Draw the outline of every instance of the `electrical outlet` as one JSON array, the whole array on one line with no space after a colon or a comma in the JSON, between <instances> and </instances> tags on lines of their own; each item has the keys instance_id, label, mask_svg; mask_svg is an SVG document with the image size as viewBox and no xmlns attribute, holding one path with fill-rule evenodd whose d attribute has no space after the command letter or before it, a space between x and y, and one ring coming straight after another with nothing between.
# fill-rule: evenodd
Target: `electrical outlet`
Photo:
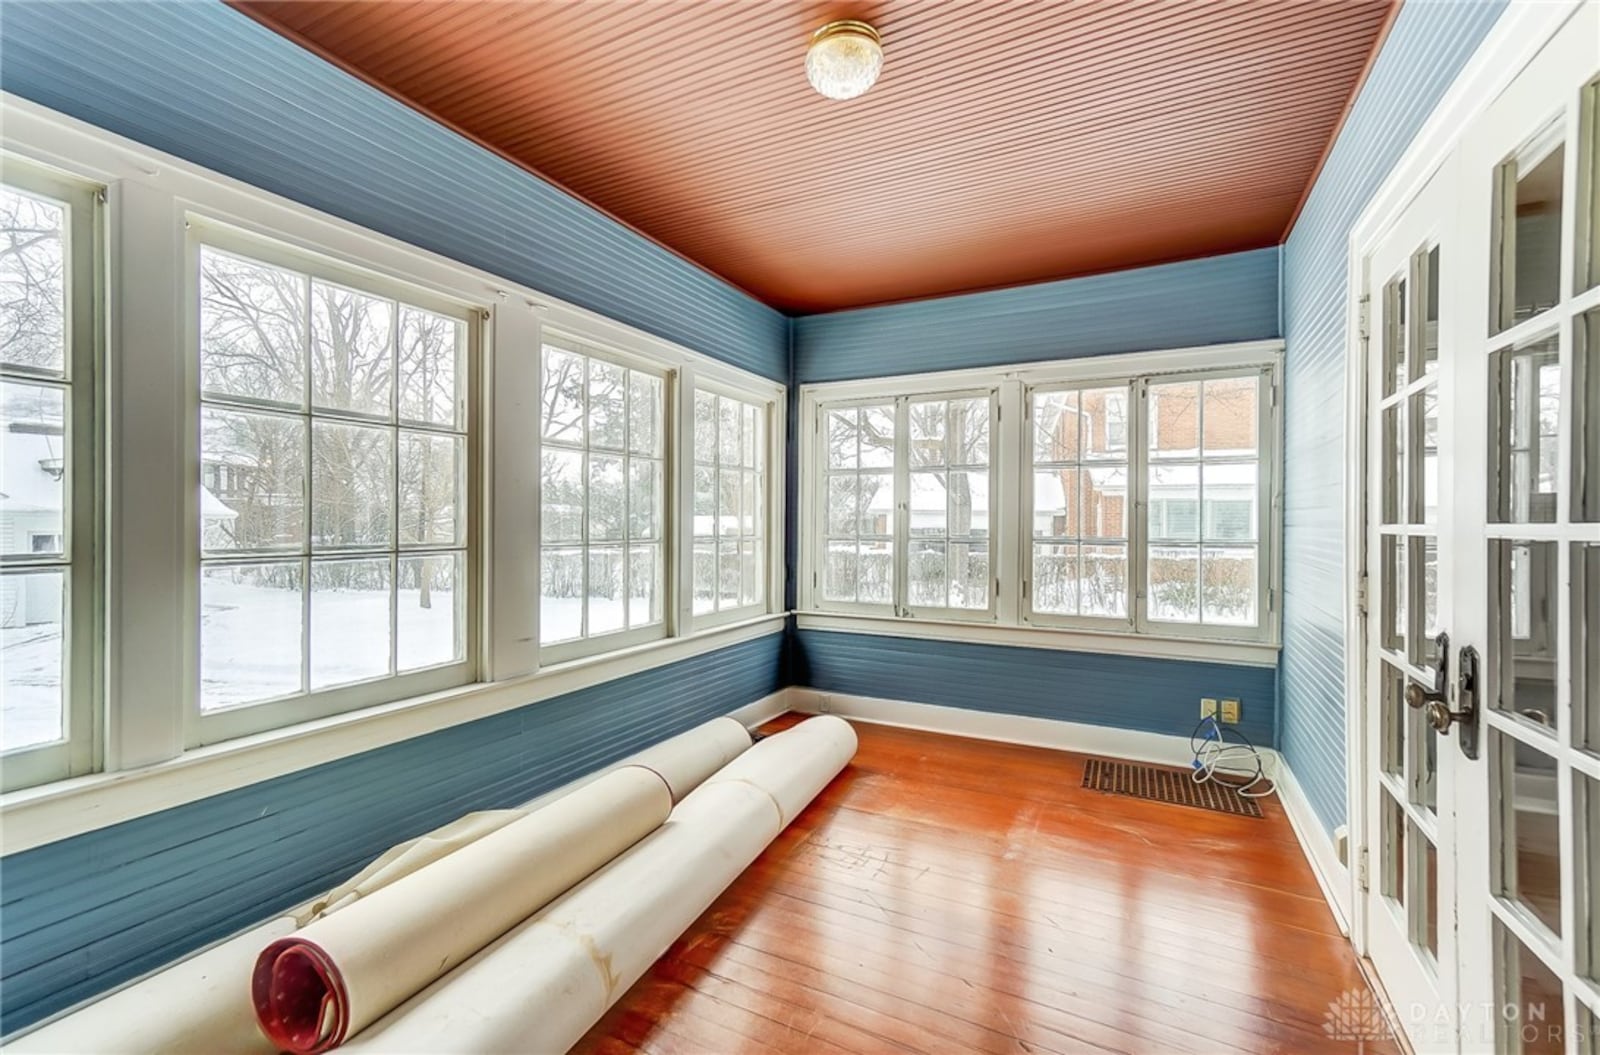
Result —
<instances>
[{"instance_id":1,"label":"electrical outlet","mask_svg":"<svg viewBox=\"0 0 1600 1055\"><path fill-rule=\"evenodd\" d=\"M1239 699L1222 699L1220 703L1220 720L1225 724L1238 724L1241 717L1241 705Z\"/></svg>"},{"instance_id":2,"label":"electrical outlet","mask_svg":"<svg viewBox=\"0 0 1600 1055\"><path fill-rule=\"evenodd\" d=\"M1218 713L1218 701L1213 698L1202 698L1200 701L1200 714L1201 718L1213 717Z\"/></svg>"}]
</instances>

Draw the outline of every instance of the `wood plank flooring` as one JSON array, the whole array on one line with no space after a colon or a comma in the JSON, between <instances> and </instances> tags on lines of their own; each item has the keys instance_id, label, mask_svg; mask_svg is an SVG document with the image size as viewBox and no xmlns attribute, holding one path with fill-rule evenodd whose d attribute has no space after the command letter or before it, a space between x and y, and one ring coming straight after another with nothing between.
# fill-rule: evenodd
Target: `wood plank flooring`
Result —
<instances>
[{"instance_id":1,"label":"wood plank flooring","mask_svg":"<svg viewBox=\"0 0 1600 1055\"><path fill-rule=\"evenodd\" d=\"M1354 1055L1357 1045L1324 1032L1328 1005L1349 990L1367 990L1349 943L1340 936L1277 800L1265 801L1266 819L1251 819L1081 789L1083 756L857 723L861 747L853 762L574 1049L583 1053L948 1053L1330 1053ZM1395 1045L1368 1041L1366 1055L1392 1055Z\"/></svg>"}]
</instances>

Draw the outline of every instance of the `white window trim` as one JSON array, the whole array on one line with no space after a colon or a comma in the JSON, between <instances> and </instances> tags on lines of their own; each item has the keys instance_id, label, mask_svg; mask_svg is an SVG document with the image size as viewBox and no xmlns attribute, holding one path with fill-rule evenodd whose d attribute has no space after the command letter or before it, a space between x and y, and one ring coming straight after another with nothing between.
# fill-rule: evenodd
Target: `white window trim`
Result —
<instances>
[{"instance_id":1,"label":"white window trim","mask_svg":"<svg viewBox=\"0 0 1600 1055\"><path fill-rule=\"evenodd\" d=\"M704 378L769 407L767 552L783 552L785 386L532 289L313 210L2 92L6 152L106 187L107 359L102 384L115 406L102 449L113 452L102 491L107 504L105 684L98 773L0 795L0 821L5 853L19 847L13 833L40 817L37 842L49 841L582 688L781 630L784 562L769 559L766 614L713 628L694 628L688 592L669 587L668 638L593 657L556 663L538 651L538 351L544 326L653 362L678 377L668 462L684 465L693 387ZM481 621L475 683L195 748L186 736L186 694L172 691L194 679L194 642L187 639L182 588L195 557L172 541L189 537L190 479L198 479L198 451L187 453L188 360L184 312L185 221L196 217L488 312L478 382L483 395L476 425L485 441L474 486L482 490L470 521L482 562L474 616ZM668 580L688 568L669 513ZM692 494L669 478L668 503L679 502L679 519L692 508ZM147 779L154 790L126 806L110 801Z\"/></svg>"},{"instance_id":2,"label":"white window trim","mask_svg":"<svg viewBox=\"0 0 1600 1055\"><path fill-rule=\"evenodd\" d=\"M1282 430L1282 340L1266 340L1037 363L806 385L800 391L801 435L799 497L803 530L798 585L799 628L903 635L932 639L1266 665L1274 664L1281 642ZM1034 387L1129 384L1130 378L1165 378L1230 370L1270 372L1269 394L1261 402L1261 500L1258 507L1261 617L1259 628L1203 627L1136 620L1047 620L1028 617L1022 591L1031 543L1031 525L1022 511L1031 499L1030 444L1024 413L1028 390ZM821 405L884 400L998 387L998 428L991 438L991 496L1000 505L990 533L995 537L996 618L986 622L897 615L885 605L872 610L821 603L819 538L823 447L817 424ZM1130 455L1143 448L1144 436L1135 434L1147 417L1140 413L1129 424ZM1132 547L1144 543L1144 529L1130 532L1130 602L1138 592L1131 561ZM1130 456L1130 493L1139 494L1142 482ZM1129 515L1131 524L1146 513L1142 502Z\"/></svg>"},{"instance_id":3,"label":"white window trim","mask_svg":"<svg viewBox=\"0 0 1600 1055\"><path fill-rule=\"evenodd\" d=\"M774 479L782 480L784 434L779 432L783 418L783 400L756 398L747 390L723 382L712 376L703 375L687 393L689 443L685 465L689 496L688 515L679 522L687 525L688 560L684 591L687 595L690 623L698 631L738 622L777 610L784 594L784 558L781 545L775 561L772 547L775 540L781 541L781 525L775 525L769 517L782 514L781 496L774 500ZM762 448L762 511L761 554L764 568L763 599L760 603L718 609L710 613L693 613L693 470L693 399L696 389L756 406L766 433Z\"/></svg>"}]
</instances>

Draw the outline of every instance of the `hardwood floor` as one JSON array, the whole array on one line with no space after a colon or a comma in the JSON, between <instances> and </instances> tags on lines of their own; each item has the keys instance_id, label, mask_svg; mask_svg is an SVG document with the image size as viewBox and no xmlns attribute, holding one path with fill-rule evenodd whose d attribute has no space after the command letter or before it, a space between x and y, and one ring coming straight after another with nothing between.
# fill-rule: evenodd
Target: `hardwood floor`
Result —
<instances>
[{"instance_id":1,"label":"hardwood floor","mask_svg":"<svg viewBox=\"0 0 1600 1055\"><path fill-rule=\"evenodd\" d=\"M1358 1052L1355 1041L1331 1039L1323 1028L1329 1004L1350 990L1367 990L1350 947L1338 932L1277 800L1265 801L1266 819L1242 818L1080 789L1084 756L859 724L860 750L853 762L574 1049L584 1053L886 1052L1077 1053ZM1368 1042L1366 1055L1397 1052L1392 1042Z\"/></svg>"}]
</instances>

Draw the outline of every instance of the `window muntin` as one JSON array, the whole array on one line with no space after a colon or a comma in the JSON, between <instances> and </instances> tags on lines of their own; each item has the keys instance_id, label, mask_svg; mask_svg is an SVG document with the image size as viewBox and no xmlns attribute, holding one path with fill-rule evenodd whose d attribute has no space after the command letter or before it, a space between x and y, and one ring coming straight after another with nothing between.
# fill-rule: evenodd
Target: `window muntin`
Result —
<instances>
[{"instance_id":1,"label":"window muntin","mask_svg":"<svg viewBox=\"0 0 1600 1055\"><path fill-rule=\"evenodd\" d=\"M95 189L6 157L0 168L0 454L0 637L5 719L0 725L0 752L5 755L4 788L19 787L88 770L93 763L96 674L94 615L97 608L95 522L98 488L94 456L95 366L99 345L96 300L97 215Z\"/></svg>"},{"instance_id":2,"label":"window muntin","mask_svg":"<svg viewBox=\"0 0 1600 1055\"><path fill-rule=\"evenodd\" d=\"M767 547L765 462L768 439L768 408L711 390L695 389L694 398L693 462L693 615L698 618L765 608Z\"/></svg>"},{"instance_id":3,"label":"window muntin","mask_svg":"<svg viewBox=\"0 0 1600 1055\"><path fill-rule=\"evenodd\" d=\"M1128 386L1035 390L1030 394L1031 452L1031 587L1028 600L1034 615L1074 616L1126 621L1130 608L1128 594L1128 518L1130 469L1127 459L1126 414Z\"/></svg>"},{"instance_id":4,"label":"window muntin","mask_svg":"<svg viewBox=\"0 0 1600 1055\"><path fill-rule=\"evenodd\" d=\"M203 237L197 251L199 343L199 710L204 719L264 703L300 698L307 702L275 721L269 708L232 732L401 697L439 686L439 678L416 682L417 672L454 668L444 684L469 680L469 422L466 377L475 327L466 312L375 280L365 284L260 246L240 250ZM384 680L394 684L376 693L330 692Z\"/></svg>"},{"instance_id":5,"label":"window muntin","mask_svg":"<svg viewBox=\"0 0 1600 1055\"><path fill-rule=\"evenodd\" d=\"M577 649L544 649L546 660L664 635L665 439L665 375L617 360L579 343L551 338L542 347L541 387L540 644L545 647L579 643ZM604 638L605 643L589 647L581 643Z\"/></svg>"}]
</instances>

